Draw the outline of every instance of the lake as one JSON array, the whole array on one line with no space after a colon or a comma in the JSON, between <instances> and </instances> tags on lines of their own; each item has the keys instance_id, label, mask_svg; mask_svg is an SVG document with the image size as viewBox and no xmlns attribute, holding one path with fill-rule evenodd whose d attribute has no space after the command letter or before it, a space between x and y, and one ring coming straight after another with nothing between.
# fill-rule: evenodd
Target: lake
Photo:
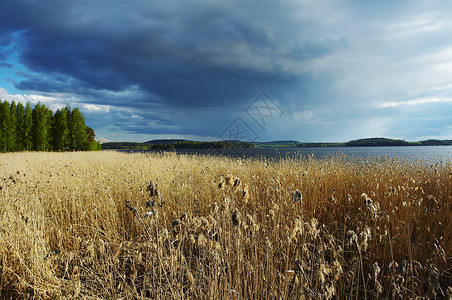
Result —
<instances>
[{"instance_id":1,"label":"lake","mask_svg":"<svg viewBox=\"0 0 452 300\"><path fill-rule=\"evenodd\" d=\"M269 147L255 148L215 149L182 149L172 150L168 151L185 154L194 154L215 155L235 157L245 157L275 159L290 157L294 158L299 157L307 158L311 157L318 158L324 158L342 154L348 157L362 159L373 157L382 158L386 157L393 158L408 158L411 160L424 160L428 162L452 161L452 146L382 146L380 147L291 147L273 148ZM125 150L120 150L123 152L147 152L149 151ZM160 152L162 151L152 150L150 152Z\"/></svg>"}]
</instances>

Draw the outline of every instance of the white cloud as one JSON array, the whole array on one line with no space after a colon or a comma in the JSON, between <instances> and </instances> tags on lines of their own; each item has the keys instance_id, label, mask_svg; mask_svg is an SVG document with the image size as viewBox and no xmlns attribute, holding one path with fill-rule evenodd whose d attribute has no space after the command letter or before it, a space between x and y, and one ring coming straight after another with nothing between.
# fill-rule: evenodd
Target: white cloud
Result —
<instances>
[{"instance_id":1,"label":"white cloud","mask_svg":"<svg viewBox=\"0 0 452 300\"><path fill-rule=\"evenodd\" d=\"M47 93L46 95L33 94L29 95L19 94L10 95L6 89L0 87L0 98L8 101L9 102L16 101L14 102L19 102L25 105L28 102L33 106L39 102L45 105L53 111L55 111L64 107L69 104L71 106L75 107L79 107L83 113L109 113L113 107L108 105L103 105L88 103L82 103L79 99L74 96L66 94L51 94Z\"/></svg>"},{"instance_id":2,"label":"white cloud","mask_svg":"<svg viewBox=\"0 0 452 300\"><path fill-rule=\"evenodd\" d=\"M417 15L406 17L402 21L391 24L385 27L385 30L398 36L406 38L407 35L427 33L434 31L437 31L443 28L444 24L441 20L439 16L434 15L430 14L420 14L422 15Z\"/></svg>"},{"instance_id":3,"label":"white cloud","mask_svg":"<svg viewBox=\"0 0 452 300\"><path fill-rule=\"evenodd\" d=\"M19 102L25 105L28 101L31 105L35 105L39 102L47 106L52 110L56 110L65 106L69 99L67 98L61 98L35 94L29 95L16 94L14 95L9 94L7 90L1 87L0 88L0 99L3 99L12 102L12 101Z\"/></svg>"},{"instance_id":4,"label":"white cloud","mask_svg":"<svg viewBox=\"0 0 452 300\"><path fill-rule=\"evenodd\" d=\"M427 104L438 103L445 103L452 102L452 98L429 97L428 97L424 98L421 98L402 101L386 101L378 102L374 103L374 106L378 108L391 108L401 106L415 106Z\"/></svg>"},{"instance_id":5,"label":"white cloud","mask_svg":"<svg viewBox=\"0 0 452 300\"><path fill-rule=\"evenodd\" d=\"M106 143L111 142L111 141L103 137L99 137L101 138L97 139L101 144L104 143Z\"/></svg>"},{"instance_id":6,"label":"white cloud","mask_svg":"<svg viewBox=\"0 0 452 300\"><path fill-rule=\"evenodd\" d=\"M100 112L109 113L112 108L112 106L106 105L91 104L85 103L78 104L83 110L84 111L88 113L93 112Z\"/></svg>"}]
</instances>

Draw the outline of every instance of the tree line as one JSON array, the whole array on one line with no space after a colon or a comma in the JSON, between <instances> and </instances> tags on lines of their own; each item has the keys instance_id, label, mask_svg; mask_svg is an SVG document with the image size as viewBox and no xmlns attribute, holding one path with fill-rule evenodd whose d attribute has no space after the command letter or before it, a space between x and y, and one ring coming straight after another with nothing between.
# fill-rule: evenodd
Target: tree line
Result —
<instances>
[{"instance_id":1,"label":"tree line","mask_svg":"<svg viewBox=\"0 0 452 300\"><path fill-rule=\"evenodd\" d=\"M63 108L58 110L54 113L47 107L39 102L33 109L29 102L25 106L21 103L10 102L6 101L0 102L0 152L29 151L92 151L101 149L100 142L95 140L95 134L93 129L86 126L84 117L78 108L72 108L67 105Z\"/></svg>"},{"instance_id":2,"label":"tree line","mask_svg":"<svg viewBox=\"0 0 452 300\"><path fill-rule=\"evenodd\" d=\"M175 149L220 149L243 148L253 148L254 144L248 142L230 141L216 141L212 142L190 141L181 141L173 144Z\"/></svg>"},{"instance_id":3,"label":"tree line","mask_svg":"<svg viewBox=\"0 0 452 300\"><path fill-rule=\"evenodd\" d=\"M148 143L130 142L110 142L102 144L103 149L120 149L127 150L125 149L146 150L164 150L187 149L219 149L242 148L253 148L254 144L247 142L216 141L212 142L190 141L181 141L168 144L161 143L155 144Z\"/></svg>"}]
</instances>

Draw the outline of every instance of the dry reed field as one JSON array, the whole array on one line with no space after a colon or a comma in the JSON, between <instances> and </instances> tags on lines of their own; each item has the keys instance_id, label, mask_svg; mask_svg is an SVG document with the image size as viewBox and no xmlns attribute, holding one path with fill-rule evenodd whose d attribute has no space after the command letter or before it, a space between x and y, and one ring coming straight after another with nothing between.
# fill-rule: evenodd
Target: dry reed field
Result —
<instances>
[{"instance_id":1,"label":"dry reed field","mask_svg":"<svg viewBox=\"0 0 452 300\"><path fill-rule=\"evenodd\" d=\"M30 298L39 299L359 299L404 299L411 298L450 299L452 295L452 217L452 168L449 162L431 163L390 158L384 159L353 160L340 156L325 159L304 158L273 161L205 156L177 155L173 153L153 154L127 154L114 152L76 153L24 153L0 154L0 299Z\"/></svg>"}]
</instances>

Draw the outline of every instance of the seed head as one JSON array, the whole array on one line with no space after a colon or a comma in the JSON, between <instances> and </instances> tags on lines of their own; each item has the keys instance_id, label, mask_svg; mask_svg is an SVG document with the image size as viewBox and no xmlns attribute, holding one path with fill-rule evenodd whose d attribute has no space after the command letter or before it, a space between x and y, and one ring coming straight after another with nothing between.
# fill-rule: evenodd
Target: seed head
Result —
<instances>
[{"instance_id":1,"label":"seed head","mask_svg":"<svg viewBox=\"0 0 452 300\"><path fill-rule=\"evenodd\" d=\"M176 219L172 221L172 227L179 225L181 222L179 219Z\"/></svg>"},{"instance_id":2,"label":"seed head","mask_svg":"<svg viewBox=\"0 0 452 300\"><path fill-rule=\"evenodd\" d=\"M381 270L377 262L376 261L373 265L374 273L374 279L376 283L378 280L377 278L379 273L380 273Z\"/></svg>"},{"instance_id":3,"label":"seed head","mask_svg":"<svg viewBox=\"0 0 452 300\"><path fill-rule=\"evenodd\" d=\"M220 178L220 183L218 184L218 188L220 188L220 189L224 187L225 183L225 181L223 177Z\"/></svg>"},{"instance_id":4,"label":"seed head","mask_svg":"<svg viewBox=\"0 0 452 300\"><path fill-rule=\"evenodd\" d=\"M261 227L257 224L252 215L248 214L246 214L246 223L252 231L258 231L260 228Z\"/></svg>"},{"instance_id":5,"label":"seed head","mask_svg":"<svg viewBox=\"0 0 452 300\"><path fill-rule=\"evenodd\" d=\"M300 191L298 190L297 190L293 193L292 198L293 203L298 203L296 202L302 201L302 195Z\"/></svg>"},{"instance_id":6,"label":"seed head","mask_svg":"<svg viewBox=\"0 0 452 300\"><path fill-rule=\"evenodd\" d=\"M155 202L154 200L150 200L145 202L145 206L148 208L153 207L155 206Z\"/></svg>"},{"instance_id":7,"label":"seed head","mask_svg":"<svg viewBox=\"0 0 452 300\"><path fill-rule=\"evenodd\" d=\"M231 186L233 186L234 182L233 180L233 176L232 175L228 173L227 175L226 173L225 180L226 185Z\"/></svg>"},{"instance_id":8,"label":"seed head","mask_svg":"<svg viewBox=\"0 0 452 300\"><path fill-rule=\"evenodd\" d=\"M346 245L350 245L355 241L356 243L357 239L357 236L355 232L353 230L349 230L346 235Z\"/></svg>"},{"instance_id":9,"label":"seed head","mask_svg":"<svg viewBox=\"0 0 452 300\"><path fill-rule=\"evenodd\" d=\"M232 217L232 221L234 226L238 226L240 223L240 214L237 209L233 212Z\"/></svg>"},{"instance_id":10,"label":"seed head","mask_svg":"<svg viewBox=\"0 0 452 300\"><path fill-rule=\"evenodd\" d=\"M204 234L202 234L202 233L198 235L198 246L201 247L206 247L208 243L208 241Z\"/></svg>"},{"instance_id":11,"label":"seed head","mask_svg":"<svg viewBox=\"0 0 452 300\"><path fill-rule=\"evenodd\" d=\"M249 193L248 185L246 184L245 183L242 189L242 198L245 203L248 201L250 196Z\"/></svg>"},{"instance_id":12,"label":"seed head","mask_svg":"<svg viewBox=\"0 0 452 300\"><path fill-rule=\"evenodd\" d=\"M149 196L152 197L156 196L158 195L157 184L154 184L154 183L151 179L150 183L147 188L147 191L149 191Z\"/></svg>"},{"instance_id":13,"label":"seed head","mask_svg":"<svg viewBox=\"0 0 452 300\"><path fill-rule=\"evenodd\" d=\"M131 211L135 214L137 214L137 210L136 208L131 206L129 201L126 201L126 202L125 206Z\"/></svg>"},{"instance_id":14,"label":"seed head","mask_svg":"<svg viewBox=\"0 0 452 300\"><path fill-rule=\"evenodd\" d=\"M366 193L362 193L361 197L365 198L364 199L364 204L367 205L371 205L373 201L370 199Z\"/></svg>"},{"instance_id":15,"label":"seed head","mask_svg":"<svg viewBox=\"0 0 452 300\"><path fill-rule=\"evenodd\" d=\"M240 178L236 178L234 181L233 187L239 187L241 183L241 182Z\"/></svg>"}]
</instances>

